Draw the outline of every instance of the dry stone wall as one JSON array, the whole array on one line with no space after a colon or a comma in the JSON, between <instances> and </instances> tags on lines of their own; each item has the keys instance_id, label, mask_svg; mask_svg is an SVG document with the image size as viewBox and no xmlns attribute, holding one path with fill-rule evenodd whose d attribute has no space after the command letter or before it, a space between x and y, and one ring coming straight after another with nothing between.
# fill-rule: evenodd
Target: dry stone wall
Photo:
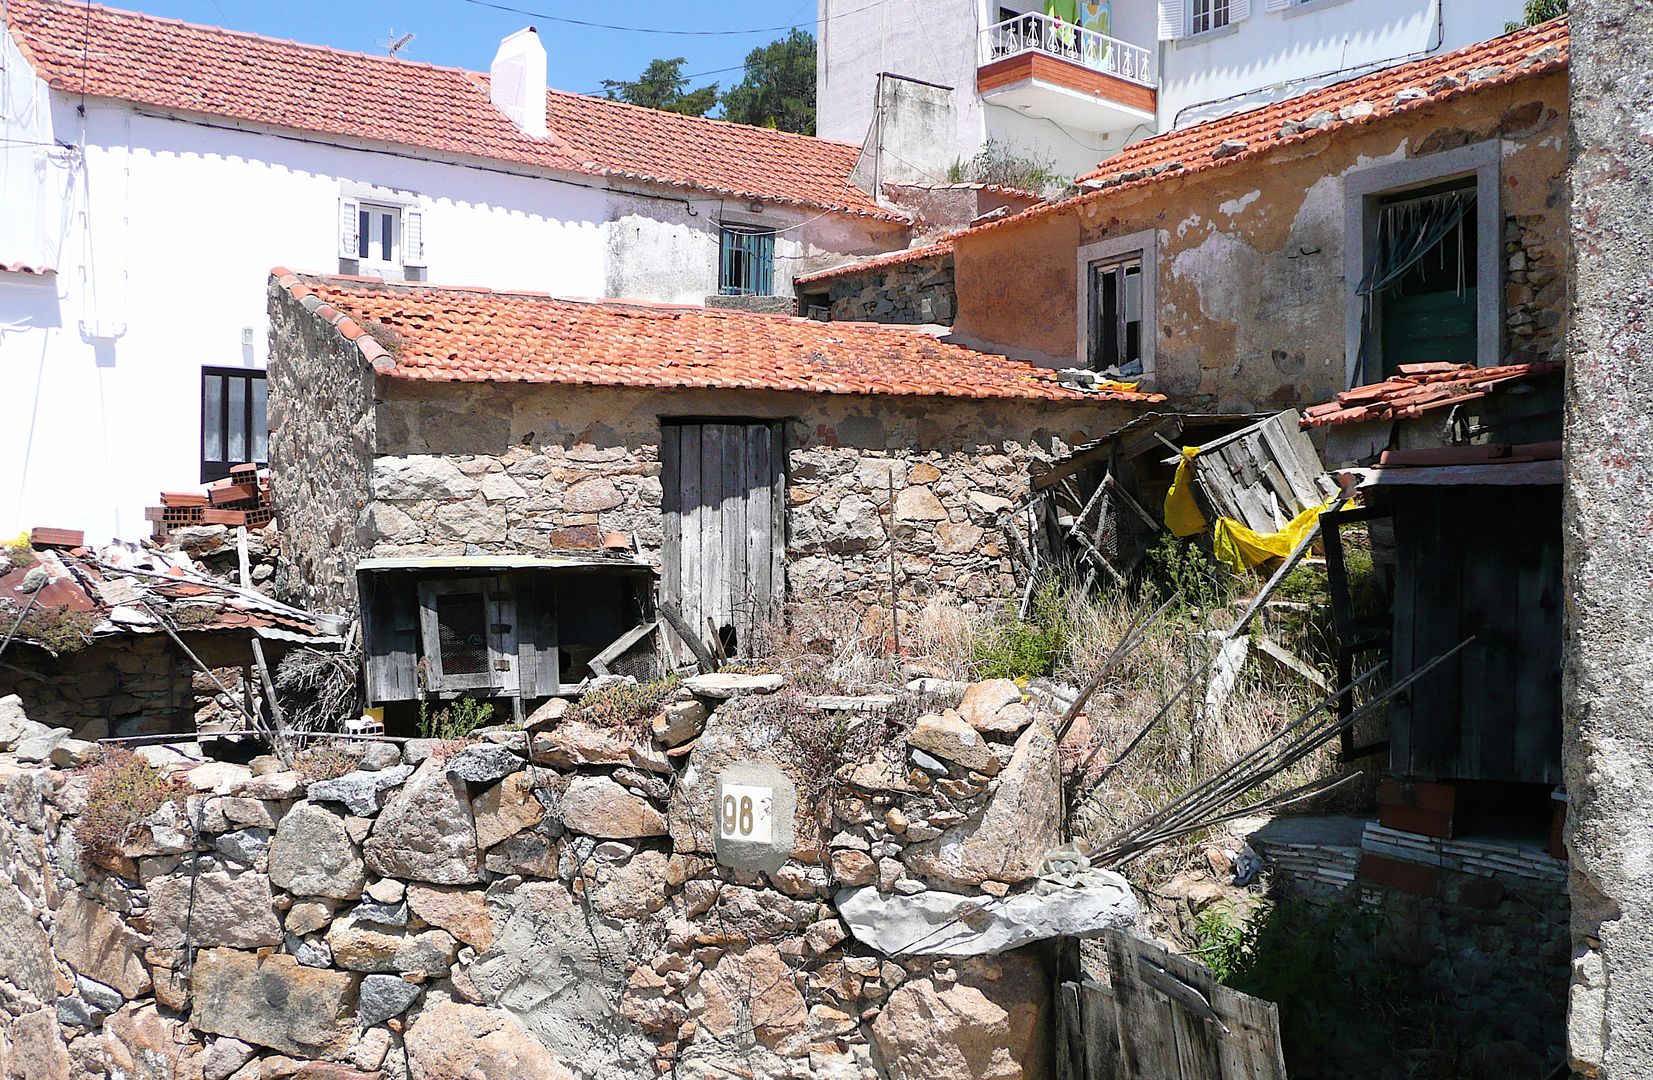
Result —
<instances>
[{"instance_id":1,"label":"dry stone wall","mask_svg":"<svg viewBox=\"0 0 1653 1080\"><path fill-rule=\"evenodd\" d=\"M874 268L862 273L844 273L813 286L805 298L814 306L824 297L831 320L873 322L893 324L952 324L957 305L954 277L953 257L950 252L889 267Z\"/></svg>"},{"instance_id":2,"label":"dry stone wall","mask_svg":"<svg viewBox=\"0 0 1653 1080\"><path fill-rule=\"evenodd\" d=\"M596 727L556 701L519 729L487 729L467 742L352 743L339 776L283 770L273 757L242 765L193 759L172 746L139 751L178 785L177 797L132 824L113 849L90 848L96 751L71 743L86 769L53 769L18 756L40 725L13 715L0 736L0 1075L34 1078L161 1077L195 1080L338 1080L681 1077L1040 1078L1050 1075L1050 992L1043 939L1080 907L1090 913L1067 931L1092 934L1133 921L1136 908L1121 880L1095 871L1085 883L1041 876L1041 854L1057 840L1056 760L1049 725L1009 682L973 687L953 709L925 712L905 696L882 712L830 715L771 676L699 676L665 703L647 730ZM766 782L762 802L733 813L730 798L743 798Z\"/></svg>"}]
</instances>

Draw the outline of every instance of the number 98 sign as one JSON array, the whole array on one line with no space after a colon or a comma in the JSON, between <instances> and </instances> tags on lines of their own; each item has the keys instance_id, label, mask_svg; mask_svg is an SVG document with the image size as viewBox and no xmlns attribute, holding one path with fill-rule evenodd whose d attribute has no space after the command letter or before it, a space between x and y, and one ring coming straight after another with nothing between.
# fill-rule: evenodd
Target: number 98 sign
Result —
<instances>
[{"instance_id":1,"label":"number 98 sign","mask_svg":"<svg viewBox=\"0 0 1653 1080\"><path fill-rule=\"evenodd\" d=\"M759 786L727 784L722 786L718 817L720 839L752 843L771 843L773 834L773 788Z\"/></svg>"}]
</instances>

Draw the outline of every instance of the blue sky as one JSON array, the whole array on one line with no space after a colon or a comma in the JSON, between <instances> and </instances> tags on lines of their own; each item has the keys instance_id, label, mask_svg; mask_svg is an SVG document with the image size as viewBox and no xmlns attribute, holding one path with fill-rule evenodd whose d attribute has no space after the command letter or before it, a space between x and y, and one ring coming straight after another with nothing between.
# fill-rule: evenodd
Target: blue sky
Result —
<instances>
[{"instance_id":1,"label":"blue sky","mask_svg":"<svg viewBox=\"0 0 1653 1080\"><path fill-rule=\"evenodd\" d=\"M599 92L603 79L633 79L652 58L684 56L689 74L739 66L750 49L784 35L785 31L713 36L684 36L616 31L559 23L463 0L351 0L347 3L295 0L274 3L239 0L102 0L110 6L361 52L384 52L391 33L416 35L400 55L426 62L486 70L500 37L531 23L537 25L549 54L549 82L557 88L579 92ZM732 30L802 23L812 31L816 0L780 0L763 4L740 3L735 0L633 0L624 4L573 3L568 0L489 0L502 5L565 18L658 29ZM741 78L737 69L694 80L695 87L715 80L725 87Z\"/></svg>"}]
</instances>

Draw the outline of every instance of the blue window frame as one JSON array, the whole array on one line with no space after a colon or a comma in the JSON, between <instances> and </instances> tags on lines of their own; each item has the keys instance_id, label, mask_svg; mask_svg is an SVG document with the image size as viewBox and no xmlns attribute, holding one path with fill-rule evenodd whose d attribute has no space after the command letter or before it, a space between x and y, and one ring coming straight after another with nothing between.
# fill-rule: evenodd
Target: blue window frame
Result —
<instances>
[{"instance_id":1,"label":"blue window frame","mask_svg":"<svg viewBox=\"0 0 1653 1080\"><path fill-rule=\"evenodd\" d=\"M773 289L774 231L726 225L721 229L719 290L722 295L772 295Z\"/></svg>"}]
</instances>

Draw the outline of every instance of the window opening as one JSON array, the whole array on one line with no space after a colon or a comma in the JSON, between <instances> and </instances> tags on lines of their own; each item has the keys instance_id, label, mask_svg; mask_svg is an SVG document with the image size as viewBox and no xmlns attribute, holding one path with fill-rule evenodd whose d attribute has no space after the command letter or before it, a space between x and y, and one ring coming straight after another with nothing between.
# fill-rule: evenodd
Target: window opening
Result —
<instances>
[{"instance_id":1,"label":"window opening","mask_svg":"<svg viewBox=\"0 0 1653 1080\"><path fill-rule=\"evenodd\" d=\"M1229 0L1192 0L1190 27L1190 34L1197 34L1224 27L1229 24L1230 12Z\"/></svg>"},{"instance_id":2,"label":"window opening","mask_svg":"<svg viewBox=\"0 0 1653 1080\"><path fill-rule=\"evenodd\" d=\"M1475 187L1459 183L1383 198L1379 203L1372 253L1356 294L1363 298L1361 351L1357 382L1375 365L1380 378L1394 374L1402 364L1426 362L1475 363L1477 359L1478 265L1478 234ZM1380 363L1370 364L1375 329Z\"/></svg>"},{"instance_id":3,"label":"window opening","mask_svg":"<svg viewBox=\"0 0 1653 1080\"><path fill-rule=\"evenodd\" d=\"M1089 276L1090 333L1088 362L1091 370L1123 376L1134 376L1142 374L1142 256L1138 254L1123 258L1091 264Z\"/></svg>"},{"instance_id":4,"label":"window opening","mask_svg":"<svg viewBox=\"0 0 1653 1080\"><path fill-rule=\"evenodd\" d=\"M723 226L721 234L721 248L719 282L719 292L724 295L773 295L773 255L775 235L774 231L728 226Z\"/></svg>"},{"instance_id":5,"label":"window opening","mask_svg":"<svg viewBox=\"0 0 1653 1080\"><path fill-rule=\"evenodd\" d=\"M203 483L228 477L231 465L246 463L266 465L268 457L267 387L265 372L259 370L215 367L203 367L202 372L200 477Z\"/></svg>"},{"instance_id":6,"label":"window opening","mask_svg":"<svg viewBox=\"0 0 1653 1080\"><path fill-rule=\"evenodd\" d=\"M363 203L358 210L357 257L363 261L400 266L400 209L395 207Z\"/></svg>"},{"instance_id":7,"label":"window opening","mask_svg":"<svg viewBox=\"0 0 1653 1080\"><path fill-rule=\"evenodd\" d=\"M436 606L441 668L444 675L484 674L489 670L485 597L481 591L443 594L436 597Z\"/></svg>"}]
</instances>

